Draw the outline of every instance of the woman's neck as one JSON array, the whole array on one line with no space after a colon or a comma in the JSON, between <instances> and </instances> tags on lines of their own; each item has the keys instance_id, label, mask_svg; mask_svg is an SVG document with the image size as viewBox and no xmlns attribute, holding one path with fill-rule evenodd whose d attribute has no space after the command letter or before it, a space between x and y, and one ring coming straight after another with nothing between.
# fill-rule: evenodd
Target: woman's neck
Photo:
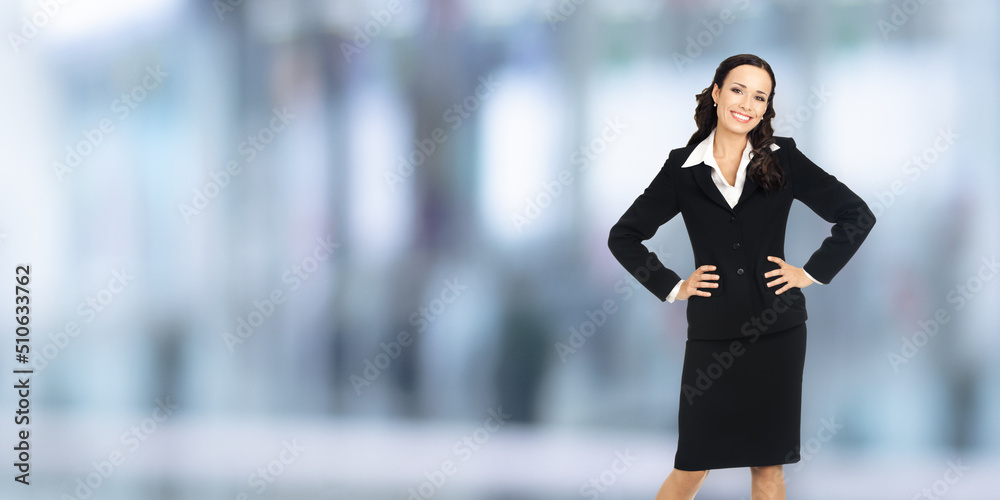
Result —
<instances>
[{"instance_id":1,"label":"woman's neck","mask_svg":"<svg viewBox=\"0 0 1000 500\"><path fill-rule=\"evenodd\" d=\"M746 134L737 134L720 127L716 127L713 150L713 155L717 157L727 158L740 157L746 147L748 139Z\"/></svg>"}]
</instances>

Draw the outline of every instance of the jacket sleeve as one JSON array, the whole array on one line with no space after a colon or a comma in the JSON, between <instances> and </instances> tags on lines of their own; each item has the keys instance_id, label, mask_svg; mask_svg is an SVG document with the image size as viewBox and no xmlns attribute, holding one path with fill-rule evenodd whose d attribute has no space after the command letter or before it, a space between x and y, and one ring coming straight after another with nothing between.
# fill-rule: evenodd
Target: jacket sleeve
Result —
<instances>
[{"instance_id":1,"label":"jacket sleeve","mask_svg":"<svg viewBox=\"0 0 1000 500\"><path fill-rule=\"evenodd\" d=\"M665 301L673 288L682 280L673 270L663 266L655 254L649 251L642 242L652 237L659 227L679 213L679 207L675 193L675 189L667 167L669 158L643 193L636 199L610 231L608 242L609 249L622 266L660 300Z\"/></svg>"},{"instance_id":2,"label":"jacket sleeve","mask_svg":"<svg viewBox=\"0 0 1000 500\"><path fill-rule=\"evenodd\" d=\"M831 230L831 235L824 239L819 249L814 252L803 267L807 274L822 283L828 284L853 256L867 237L875 223L876 218L865 202L844 184L812 162L796 146L793 138L788 138L789 148L787 157L791 164L789 169L794 198L801 201L824 220L834 224Z\"/></svg>"}]
</instances>

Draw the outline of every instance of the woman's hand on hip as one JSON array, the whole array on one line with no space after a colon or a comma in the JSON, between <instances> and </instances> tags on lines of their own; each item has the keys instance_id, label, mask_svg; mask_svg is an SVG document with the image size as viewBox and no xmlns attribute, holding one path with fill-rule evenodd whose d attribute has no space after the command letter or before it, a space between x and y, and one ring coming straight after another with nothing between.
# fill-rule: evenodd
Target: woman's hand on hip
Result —
<instances>
[{"instance_id":1,"label":"woman's hand on hip","mask_svg":"<svg viewBox=\"0 0 1000 500\"><path fill-rule=\"evenodd\" d=\"M717 288L720 284L705 280L718 280L719 276L715 274L706 274L710 271L714 271L717 267L713 265L703 265L696 269L688 279L682 281L681 287L677 294L677 299L682 300L686 300L692 296L700 296L707 297L711 296L710 292L701 290L699 288Z\"/></svg>"},{"instance_id":2,"label":"woman's hand on hip","mask_svg":"<svg viewBox=\"0 0 1000 500\"><path fill-rule=\"evenodd\" d=\"M803 269L789 264L779 257L773 256L767 256L768 261L777 263L781 268L772 270L764 274L764 278L779 277L767 283L768 288L781 284L785 284L780 289L776 290L775 294L780 294L794 287L800 288L804 288L814 283L806 274Z\"/></svg>"}]
</instances>

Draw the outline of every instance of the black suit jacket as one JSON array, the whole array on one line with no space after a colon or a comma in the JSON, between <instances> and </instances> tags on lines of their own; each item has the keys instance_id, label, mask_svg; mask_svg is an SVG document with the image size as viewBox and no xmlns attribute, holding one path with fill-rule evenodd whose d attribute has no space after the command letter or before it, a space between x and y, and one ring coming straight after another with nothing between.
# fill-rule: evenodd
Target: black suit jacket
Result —
<instances>
[{"instance_id":1,"label":"black suit jacket","mask_svg":"<svg viewBox=\"0 0 1000 500\"><path fill-rule=\"evenodd\" d=\"M805 296L800 288L792 288L779 295L775 293L783 284L768 288L766 283L778 277L765 278L764 274L780 266L766 259L770 254L784 259L784 244L787 219L793 200L798 199L826 221L834 224L831 233L803 266L804 270L821 283L828 284L856 252L874 226L875 216L864 201L834 176L824 171L798 150L792 137L775 137L778 161L786 176L787 187L767 195L748 175L738 203L731 208L711 178L712 168L703 162L688 168L680 168L697 144L672 150L663 166L651 183L610 230L608 245L615 258L662 302L682 277L663 264L642 242L652 237L660 226L681 213L693 248L695 266L715 265L719 288L704 288L712 297L691 296L687 301L688 339L722 339L760 336L801 324L807 320Z\"/></svg>"}]
</instances>

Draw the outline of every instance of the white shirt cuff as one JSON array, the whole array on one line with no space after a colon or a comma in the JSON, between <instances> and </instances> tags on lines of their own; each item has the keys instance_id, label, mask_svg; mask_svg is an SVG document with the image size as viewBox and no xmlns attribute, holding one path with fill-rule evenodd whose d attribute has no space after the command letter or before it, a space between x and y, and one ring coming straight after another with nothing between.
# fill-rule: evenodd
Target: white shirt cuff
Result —
<instances>
[{"instance_id":1,"label":"white shirt cuff","mask_svg":"<svg viewBox=\"0 0 1000 500\"><path fill-rule=\"evenodd\" d=\"M683 280L680 280L675 286L667 297L666 300L671 303L675 301L676 297L679 292L681 285L683 282Z\"/></svg>"},{"instance_id":2,"label":"white shirt cuff","mask_svg":"<svg viewBox=\"0 0 1000 500\"><path fill-rule=\"evenodd\" d=\"M814 278L807 272L803 269L803 271L806 275L808 277L814 282L818 284L822 285L825 284L820 282Z\"/></svg>"}]
</instances>

